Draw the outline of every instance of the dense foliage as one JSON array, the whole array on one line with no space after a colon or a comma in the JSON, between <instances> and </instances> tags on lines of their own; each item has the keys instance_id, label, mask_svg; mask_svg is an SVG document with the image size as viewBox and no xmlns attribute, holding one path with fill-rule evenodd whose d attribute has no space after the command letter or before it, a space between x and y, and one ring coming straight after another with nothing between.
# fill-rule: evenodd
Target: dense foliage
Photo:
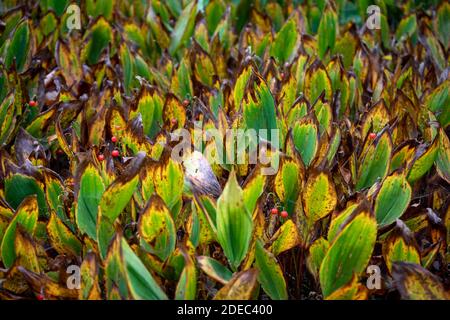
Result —
<instances>
[{"instance_id":1,"label":"dense foliage","mask_svg":"<svg viewBox=\"0 0 450 320\"><path fill-rule=\"evenodd\" d=\"M316 299L449 299L450 251L450 144L448 134L450 119L449 71L450 5L445 1L362 1L216 0L95 0L71 1L65 0L20 1L2 0L0 18L0 297L4 299ZM248 157L240 164L214 162L212 156L223 146L225 157L234 157L233 144L219 139L203 139L197 152L183 154L183 163L172 158L173 134L179 128L189 129L191 140L204 137L207 129L216 128L223 140L228 129L277 129L277 149L266 153L280 162L274 175L263 174L264 164L251 164ZM378 6L374 12L366 10L372 3ZM75 279L79 265L80 288Z\"/></svg>"}]
</instances>

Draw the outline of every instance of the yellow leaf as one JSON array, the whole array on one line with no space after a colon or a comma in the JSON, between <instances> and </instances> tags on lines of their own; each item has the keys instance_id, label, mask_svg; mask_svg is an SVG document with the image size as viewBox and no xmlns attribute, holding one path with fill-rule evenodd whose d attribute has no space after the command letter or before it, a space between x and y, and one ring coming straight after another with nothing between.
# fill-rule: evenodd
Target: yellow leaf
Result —
<instances>
[{"instance_id":1,"label":"yellow leaf","mask_svg":"<svg viewBox=\"0 0 450 320\"><path fill-rule=\"evenodd\" d=\"M324 217L333 211L337 203L337 196L334 185L327 173L323 172L315 172L308 179L302 195L304 211L306 215L314 222Z\"/></svg>"},{"instance_id":2,"label":"yellow leaf","mask_svg":"<svg viewBox=\"0 0 450 320\"><path fill-rule=\"evenodd\" d=\"M214 300L250 300L256 287L257 281L257 277L258 271L255 269L251 269L241 272L235 273L231 280L223 287L220 289L214 298Z\"/></svg>"},{"instance_id":3,"label":"yellow leaf","mask_svg":"<svg viewBox=\"0 0 450 320\"><path fill-rule=\"evenodd\" d=\"M269 250L276 256L283 252L291 249L301 244L301 239L297 227L291 219L289 219L279 228L273 236L270 241L271 245Z\"/></svg>"},{"instance_id":4,"label":"yellow leaf","mask_svg":"<svg viewBox=\"0 0 450 320\"><path fill-rule=\"evenodd\" d=\"M325 299L328 300L367 300L368 295L368 291L365 286L358 282L358 278L355 274L351 281L347 284L335 291Z\"/></svg>"}]
</instances>

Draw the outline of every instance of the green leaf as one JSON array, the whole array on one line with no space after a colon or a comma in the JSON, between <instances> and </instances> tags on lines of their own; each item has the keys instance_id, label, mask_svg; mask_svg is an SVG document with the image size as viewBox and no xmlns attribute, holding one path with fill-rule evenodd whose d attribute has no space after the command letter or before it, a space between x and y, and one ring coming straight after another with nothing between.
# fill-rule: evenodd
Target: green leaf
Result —
<instances>
[{"instance_id":1,"label":"green leaf","mask_svg":"<svg viewBox=\"0 0 450 320\"><path fill-rule=\"evenodd\" d=\"M233 91L233 95L235 107L237 109L239 108L244 97L246 87L252 73L252 68L249 66L242 70L240 74L237 78Z\"/></svg>"},{"instance_id":2,"label":"green leaf","mask_svg":"<svg viewBox=\"0 0 450 320\"><path fill-rule=\"evenodd\" d=\"M287 300L288 298L286 283L284 278L283 273L275 257L271 253L264 249L262 242L259 239L256 243L256 253L255 251L256 266L259 272L258 275L258 280L262 286L265 292L269 295L271 299L276 300Z\"/></svg>"},{"instance_id":3,"label":"green leaf","mask_svg":"<svg viewBox=\"0 0 450 320\"><path fill-rule=\"evenodd\" d=\"M23 20L17 27L12 37L6 52L5 61L5 66L9 69L15 62L16 69L19 73L25 70L29 61L31 60L31 33L29 24L28 20Z\"/></svg>"},{"instance_id":4,"label":"green leaf","mask_svg":"<svg viewBox=\"0 0 450 320\"><path fill-rule=\"evenodd\" d=\"M90 238L96 240L97 238L97 224L98 206L103 193L105 189L102 179L98 171L93 164L88 164L82 172L80 178L75 217L78 227L82 233L86 233Z\"/></svg>"},{"instance_id":5,"label":"green leaf","mask_svg":"<svg viewBox=\"0 0 450 320\"><path fill-rule=\"evenodd\" d=\"M51 12L49 13L43 17L40 23L40 27L42 31L43 35L47 36L52 33L56 29L58 21L54 14Z\"/></svg>"},{"instance_id":6,"label":"green leaf","mask_svg":"<svg viewBox=\"0 0 450 320\"><path fill-rule=\"evenodd\" d=\"M260 129L264 129L267 130L267 137L262 137L266 140L271 141L272 135L271 129L277 129L275 105L275 102L269 88L264 79L260 76L256 74L257 80L255 80L247 94L242 102L243 116L247 129L254 129L258 135ZM256 83L256 81L260 82Z\"/></svg>"},{"instance_id":7,"label":"green leaf","mask_svg":"<svg viewBox=\"0 0 450 320\"><path fill-rule=\"evenodd\" d=\"M6 230L1 243L1 254L3 263L6 268L10 268L13 264L16 258L16 254L14 242L16 237L16 230L18 226L22 227L28 234L33 235L35 231L39 214L37 197L34 194L25 198L17 209L15 214L13 218L9 224Z\"/></svg>"},{"instance_id":8,"label":"green leaf","mask_svg":"<svg viewBox=\"0 0 450 320\"><path fill-rule=\"evenodd\" d=\"M195 40L198 45L197 47L202 49L203 50L207 53L211 52L210 51L208 32L206 24L202 21L196 28L195 30L194 37ZM210 66L212 67L207 69L213 70L215 66ZM208 64L212 64L211 60Z\"/></svg>"},{"instance_id":9,"label":"green leaf","mask_svg":"<svg viewBox=\"0 0 450 320\"><path fill-rule=\"evenodd\" d=\"M253 174L249 177L245 184L243 192L244 202L249 213L253 213L257 202L264 190L266 183L266 176L255 170Z\"/></svg>"},{"instance_id":10,"label":"green leaf","mask_svg":"<svg viewBox=\"0 0 450 320\"><path fill-rule=\"evenodd\" d=\"M333 118L332 110L330 104L322 99L319 99L316 103L313 108L314 111L319 124L319 129L321 136L325 132L329 134L331 133L332 126L331 125Z\"/></svg>"},{"instance_id":11,"label":"green leaf","mask_svg":"<svg viewBox=\"0 0 450 320\"><path fill-rule=\"evenodd\" d=\"M279 94L280 97L282 97L280 102L282 105L282 113L285 115L289 115L289 111L293 108L297 107L297 112L289 116L289 122L292 123L292 118L295 117L304 110L298 109L302 106L299 104L294 105L295 100L297 96L297 91L298 85L297 80L294 76L290 76L287 82L284 83ZM299 116L301 117L307 113Z\"/></svg>"},{"instance_id":12,"label":"green leaf","mask_svg":"<svg viewBox=\"0 0 450 320\"><path fill-rule=\"evenodd\" d=\"M128 96L131 93L133 80L134 80L134 67L130 52L127 45L126 44L122 44L120 48L120 58L122 66L123 71L124 83L125 92Z\"/></svg>"},{"instance_id":13,"label":"green leaf","mask_svg":"<svg viewBox=\"0 0 450 320\"><path fill-rule=\"evenodd\" d=\"M450 104L450 80L446 80L436 87L428 94L427 94L425 98L424 103L428 108L429 110L433 112L438 119L442 127L445 128L450 124L450 112L448 112L448 107Z\"/></svg>"},{"instance_id":14,"label":"green leaf","mask_svg":"<svg viewBox=\"0 0 450 320\"><path fill-rule=\"evenodd\" d=\"M420 255L418 250L418 246L414 238L414 235L409 229L401 220L397 220L397 224L396 226L383 243L383 248L382 248L384 260L388 269L392 274L392 264L399 261L406 262L416 263L420 265Z\"/></svg>"},{"instance_id":15,"label":"green leaf","mask_svg":"<svg viewBox=\"0 0 450 320\"><path fill-rule=\"evenodd\" d=\"M202 195L198 197L199 203L201 203L202 210L204 211L205 215L207 215L207 218L214 230L216 230L217 220L217 206L215 200L213 200L211 196L206 195Z\"/></svg>"},{"instance_id":16,"label":"green leaf","mask_svg":"<svg viewBox=\"0 0 450 320\"><path fill-rule=\"evenodd\" d=\"M183 189L182 187L184 182L184 173L181 164L168 157L170 155L167 154L161 158L158 165L155 169L153 175L156 193L162 198L174 217L176 217L180 209L180 202L182 197Z\"/></svg>"},{"instance_id":17,"label":"green leaf","mask_svg":"<svg viewBox=\"0 0 450 320\"><path fill-rule=\"evenodd\" d=\"M331 139L330 145L327 154L327 159L329 164L331 164L337 152L341 142L341 132L339 128L336 128L334 133Z\"/></svg>"},{"instance_id":18,"label":"green leaf","mask_svg":"<svg viewBox=\"0 0 450 320\"><path fill-rule=\"evenodd\" d=\"M252 235L253 222L251 215L245 206L243 192L237 182L236 175L233 170L225 187L217 202L217 235L218 241L223 249L226 257L227 257L233 270L237 269L247 253Z\"/></svg>"},{"instance_id":19,"label":"green leaf","mask_svg":"<svg viewBox=\"0 0 450 320\"><path fill-rule=\"evenodd\" d=\"M324 98L328 101L332 101L332 85L331 80L324 66L318 61L316 61L309 67L306 73L305 78L304 91L305 89L305 95L311 103L314 103L320 96L324 91L325 93Z\"/></svg>"},{"instance_id":20,"label":"green leaf","mask_svg":"<svg viewBox=\"0 0 450 320\"><path fill-rule=\"evenodd\" d=\"M130 292L135 299L146 300L167 300L167 297L142 262L130 247L124 238L121 241L123 253L123 260L124 268L126 271L126 276L128 280Z\"/></svg>"},{"instance_id":21,"label":"green leaf","mask_svg":"<svg viewBox=\"0 0 450 320\"><path fill-rule=\"evenodd\" d=\"M6 101L5 99L9 91L9 86L7 82L8 80L6 72L2 69L0 69L0 101L2 101L2 103L0 103L0 120L2 124L5 122L4 118L4 114L3 105ZM1 132L4 130L0 129L0 145L2 142L1 136L2 136ZM9 104L11 100L8 100L8 107L10 106Z\"/></svg>"},{"instance_id":22,"label":"green leaf","mask_svg":"<svg viewBox=\"0 0 450 320\"><path fill-rule=\"evenodd\" d=\"M48 212L47 205L45 199L44 193L41 187L35 178L18 173L5 179L5 199L13 209L17 208L27 196L36 195L39 206L39 217L48 217Z\"/></svg>"},{"instance_id":23,"label":"green leaf","mask_svg":"<svg viewBox=\"0 0 450 320\"><path fill-rule=\"evenodd\" d=\"M318 129L315 123L309 116L308 118L304 118L294 123L292 132L293 136L293 140L296 148L300 154L304 164L308 167L312 162L317 152L319 143Z\"/></svg>"},{"instance_id":24,"label":"green leaf","mask_svg":"<svg viewBox=\"0 0 450 320\"><path fill-rule=\"evenodd\" d=\"M146 243L142 246L151 253L154 254L164 261L171 255L175 248L176 242L176 234L175 225L171 215L168 209L161 198L155 194L149 200L146 206L140 216L138 224L139 234Z\"/></svg>"},{"instance_id":25,"label":"green leaf","mask_svg":"<svg viewBox=\"0 0 450 320\"><path fill-rule=\"evenodd\" d=\"M424 150L423 146L418 148L416 152L415 160L408 174L407 179L410 184L412 184L418 180L430 170L438 154L439 143L439 139L437 136L432 143Z\"/></svg>"},{"instance_id":26,"label":"green leaf","mask_svg":"<svg viewBox=\"0 0 450 320\"><path fill-rule=\"evenodd\" d=\"M391 46L390 40L391 40L390 30L388 20L385 14L381 14L380 17L381 37L383 45L386 48L390 48Z\"/></svg>"},{"instance_id":27,"label":"green leaf","mask_svg":"<svg viewBox=\"0 0 450 320\"><path fill-rule=\"evenodd\" d=\"M135 65L136 75L140 76L144 78L148 81L151 82L153 78L152 74L150 73L150 69L148 65L145 61L141 56L137 54L134 58L135 58L134 61Z\"/></svg>"},{"instance_id":28,"label":"green leaf","mask_svg":"<svg viewBox=\"0 0 450 320\"><path fill-rule=\"evenodd\" d=\"M73 223L68 219L64 210L64 205L62 196L61 196L64 191L64 188L58 176L52 172L44 171L45 183L45 194L48 205L49 205L49 209L54 211L61 220L65 223L73 230Z\"/></svg>"},{"instance_id":29,"label":"green leaf","mask_svg":"<svg viewBox=\"0 0 450 320\"><path fill-rule=\"evenodd\" d=\"M60 254L70 254L74 256L80 256L82 249L82 245L80 241L64 223L60 219L53 211L50 216L50 219L47 224L47 232L50 241L54 249Z\"/></svg>"},{"instance_id":30,"label":"green leaf","mask_svg":"<svg viewBox=\"0 0 450 320\"><path fill-rule=\"evenodd\" d=\"M203 84L208 87L212 87L213 83L213 79L217 72L216 72L214 64L210 57L199 45L195 45L195 55L193 56L192 63L193 67L194 75L197 81Z\"/></svg>"},{"instance_id":31,"label":"green leaf","mask_svg":"<svg viewBox=\"0 0 450 320\"><path fill-rule=\"evenodd\" d=\"M172 78L172 83L171 85L172 89L179 99L184 99L193 96L193 85L191 79L191 72L188 59L186 57L182 59L176 72Z\"/></svg>"},{"instance_id":32,"label":"green leaf","mask_svg":"<svg viewBox=\"0 0 450 320\"><path fill-rule=\"evenodd\" d=\"M212 36L220 22L225 12L226 8L224 3L220 0L211 0L213 1L209 1L209 4L206 6L205 13L208 32Z\"/></svg>"},{"instance_id":33,"label":"green leaf","mask_svg":"<svg viewBox=\"0 0 450 320\"><path fill-rule=\"evenodd\" d=\"M94 18L98 18L96 17L101 16L105 17L105 19L109 20L112 18L113 10L115 4L115 0L86 0L86 11L88 15L93 17Z\"/></svg>"},{"instance_id":34,"label":"green leaf","mask_svg":"<svg viewBox=\"0 0 450 320\"><path fill-rule=\"evenodd\" d=\"M126 272L123 255L122 244L122 237L117 233L114 239L108 249L108 253L104 262L105 268L105 289L108 300L112 300L112 296L118 296L125 299L129 297L129 291L126 277L125 272Z\"/></svg>"},{"instance_id":35,"label":"green leaf","mask_svg":"<svg viewBox=\"0 0 450 320\"><path fill-rule=\"evenodd\" d=\"M15 127L16 121L16 112L15 97L13 93L11 93L4 99L2 101L0 105L0 145L3 145L8 142L13 131Z\"/></svg>"},{"instance_id":36,"label":"green leaf","mask_svg":"<svg viewBox=\"0 0 450 320\"><path fill-rule=\"evenodd\" d=\"M42 1L41 4L45 6L46 4L47 8L45 9L53 9L58 16L61 16L65 11L69 3L69 0L48 0L46 1Z\"/></svg>"},{"instance_id":37,"label":"green leaf","mask_svg":"<svg viewBox=\"0 0 450 320\"><path fill-rule=\"evenodd\" d=\"M197 247L199 243L200 237L200 227L201 229L199 216L197 212L197 206L193 205L191 207L191 214L186 224L186 230L189 234L189 239L194 247ZM208 242L208 240L205 241Z\"/></svg>"},{"instance_id":38,"label":"green leaf","mask_svg":"<svg viewBox=\"0 0 450 320\"><path fill-rule=\"evenodd\" d=\"M338 25L337 16L335 12L330 8L332 7L328 7L323 14L318 28L318 53L319 57L323 60L327 50L333 51L335 44L336 38L338 31Z\"/></svg>"},{"instance_id":39,"label":"green leaf","mask_svg":"<svg viewBox=\"0 0 450 320\"><path fill-rule=\"evenodd\" d=\"M365 209L362 208L353 214L353 218L346 223L342 230L330 244L330 247L321 265L319 274L322 290L324 297L328 296L351 280L354 273L359 274L364 271L369 260L372 254L377 234L377 227L375 218Z\"/></svg>"},{"instance_id":40,"label":"green leaf","mask_svg":"<svg viewBox=\"0 0 450 320\"><path fill-rule=\"evenodd\" d=\"M210 277L215 280L223 284L225 284L231 279L233 275L231 271L216 260L210 257L206 256L197 256L197 262L200 268L204 272Z\"/></svg>"},{"instance_id":41,"label":"green leaf","mask_svg":"<svg viewBox=\"0 0 450 320\"><path fill-rule=\"evenodd\" d=\"M281 165L275 178L274 187L276 193L282 202L288 214L293 215L295 211L301 188L303 172L301 166L295 161L291 159L283 159Z\"/></svg>"},{"instance_id":42,"label":"green leaf","mask_svg":"<svg viewBox=\"0 0 450 320\"><path fill-rule=\"evenodd\" d=\"M442 2L439 7L437 11L437 19L433 19L433 20L435 24L435 29L441 42L444 46L444 48L448 49L450 44L450 35L448 31L449 29L450 31L450 4L447 2Z\"/></svg>"},{"instance_id":43,"label":"green leaf","mask_svg":"<svg viewBox=\"0 0 450 320\"><path fill-rule=\"evenodd\" d=\"M111 221L107 216L99 214L97 220L97 224L96 239L97 241L99 254L101 259L107 258L108 249L116 231L114 225L114 221Z\"/></svg>"},{"instance_id":44,"label":"green leaf","mask_svg":"<svg viewBox=\"0 0 450 320\"><path fill-rule=\"evenodd\" d=\"M321 237L313 242L309 249L309 255L307 256L306 265L309 270L316 280L319 280L319 272L321 264L329 248L329 242L325 239Z\"/></svg>"},{"instance_id":45,"label":"green leaf","mask_svg":"<svg viewBox=\"0 0 450 320\"><path fill-rule=\"evenodd\" d=\"M429 52L431 52L431 56L438 67L440 71L445 69L447 64L445 57L444 52L442 49L441 45L435 36L430 30L426 30L424 36L425 41L428 48Z\"/></svg>"},{"instance_id":46,"label":"green leaf","mask_svg":"<svg viewBox=\"0 0 450 320\"><path fill-rule=\"evenodd\" d=\"M183 10L180 16L177 21L172 33L171 37L171 41L169 51L172 55L176 53L180 47L184 46L192 35L194 31L195 24L195 20L197 13L197 0L193 0Z\"/></svg>"},{"instance_id":47,"label":"green leaf","mask_svg":"<svg viewBox=\"0 0 450 320\"><path fill-rule=\"evenodd\" d=\"M416 15L415 14L411 14L411 15L402 19L399 24L397 28L396 35L397 40L401 41L405 38L411 37L416 31L417 25Z\"/></svg>"},{"instance_id":48,"label":"green leaf","mask_svg":"<svg viewBox=\"0 0 450 320\"><path fill-rule=\"evenodd\" d=\"M376 182L383 179L387 174L389 170L391 154L392 152L392 143L388 131L385 131L382 135L375 140L366 150L365 154L362 155L363 159L359 169L359 176L356 185L356 190L359 191L365 188L370 187Z\"/></svg>"},{"instance_id":49,"label":"green leaf","mask_svg":"<svg viewBox=\"0 0 450 320\"><path fill-rule=\"evenodd\" d=\"M329 242L332 242L341 230L341 226L346 220L354 211L358 206L358 204L350 202L346 205L348 206L338 214L333 216L333 217L330 224L327 236Z\"/></svg>"},{"instance_id":50,"label":"green leaf","mask_svg":"<svg viewBox=\"0 0 450 320\"><path fill-rule=\"evenodd\" d=\"M345 68L347 71L352 64L357 44L357 42L355 38L350 32L346 32L343 36L338 38L336 42L336 44L333 51L333 54L339 54L342 56L342 60Z\"/></svg>"},{"instance_id":51,"label":"green leaf","mask_svg":"<svg viewBox=\"0 0 450 320\"><path fill-rule=\"evenodd\" d=\"M393 153L391 161L391 166L390 171L393 172L398 169L401 168L407 167L407 165L413 158L415 151L415 144L410 141L410 142L406 143L403 145L398 147Z\"/></svg>"},{"instance_id":52,"label":"green leaf","mask_svg":"<svg viewBox=\"0 0 450 320\"><path fill-rule=\"evenodd\" d=\"M404 174L396 173L387 177L384 181L376 197L374 211L379 227L383 227L390 224L400 217L404 213L408 206L411 199L412 190Z\"/></svg>"},{"instance_id":53,"label":"green leaf","mask_svg":"<svg viewBox=\"0 0 450 320\"><path fill-rule=\"evenodd\" d=\"M164 102L162 97L160 95L156 90L143 90L140 95L136 111L131 113L131 117L134 118L139 112L140 116L141 114L144 133L152 139L154 139L160 130L163 124L162 114Z\"/></svg>"},{"instance_id":54,"label":"green leaf","mask_svg":"<svg viewBox=\"0 0 450 320\"><path fill-rule=\"evenodd\" d=\"M236 24L236 28L238 32L241 32L244 27L247 23L251 13L252 7L253 2L250 0L242 0L240 1L239 1L235 9L236 15L235 13Z\"/></svg>"},{"instance_id":55,"label":"green leaf","mask_svg":"<svg viewBox=\"0 0 450 320\"><path fill-rule=\"evenodd\" d=\"M435 161L437 171L439 175L449 183L450 183L450 141L444 130L440 128L439 135L439 146L437 155Z\"/></svg>"},{"instance_id":56,"label":"green leaf","mask_svg":"<svg viewBox=\"0 0 450 320\"><path fill-rule=\"evenodd\" d=\"M104 191L99 203L99 207L102 215L108 218L112 222L117 218L127 205L132 197L135 190L136 190L139 180L139 171L144 161L146 155L145 152L139 152L126 169L126 171L120 176Z\"/></svg>"},{"instance_id":57,"label":"green leaf","mask_svg":"<svg viewBox=\"0 0 450 320\"><path fill-rule=\"evenodd\" d=\"M84 38L86 42L81 54L84 60L90 65L96 64L99 60L102 53L106 48L113 38L113 32L108 22L103 19L105 18L99 18L91 28L90 26L90 32L86 34Z\"/></svg>"},{"instance_id":58,"label":"green leaf","mask_svg":"<svg viewBox=\"0 0 450 320\"><path fill-rule=\"evenodd\" d=\"M57 109L55 108L51 108L41 113L26 127L26 131L32 135L34 137L39 138L43 138L52 120L54 115L55 115ZM51 129L54 130L53 126Z\"/></svg>"},{"instance_id":59,"label":"green leaf","mask_svg":"<svg viewBox=\"0 0 450 320\"><path fill-rule=\"evenodd\" d=\"M295 53L295 49L297 48L298 44L299 33L298 33L295 19L292 18L286 22L280 31L276 35L271 47L270 54L275 58L277 62L281 65L290 60L291 56Z\"/></svg>"},{"instance_id":60,"label":"green leaf","mask_svg":"<svg viewBox=\"0 0 450 320\"><path fill-rule=\"evenodd\" d=\"M387 108L385 104L384 100L381 100L375 104L369 111L365 116L362 127L362 137L365 138L371 129L373 133L379 133L390 120L390 116Z\"/></svg>"},{"instance_id":61,"label":"green leaf","mask_svg":"<svg viewBox=\"0 0 450 320\"><path fill-rule=\"evenodd\" d=\"M197 271L194 262L187 252L185 248L181 250L185 260L185 264L184 268L182 272L176 288L175 299L178 300L195 300L197 291Z\"/></svg>"},{"instance_id":62,"label":"green leaf","mask_svg":"<svg viewBox=\"0 0 450 320\"><path fill-rule=\"evenodd\" d=\"M56 62L61 72L65 79L67 85L70 87L77 81L81 80L82 76L82 66L78 52L77 44L80 42L75 41L71 41L67 44L59 40L56 45L55 54Z\"/></svg>"}]
</instances>

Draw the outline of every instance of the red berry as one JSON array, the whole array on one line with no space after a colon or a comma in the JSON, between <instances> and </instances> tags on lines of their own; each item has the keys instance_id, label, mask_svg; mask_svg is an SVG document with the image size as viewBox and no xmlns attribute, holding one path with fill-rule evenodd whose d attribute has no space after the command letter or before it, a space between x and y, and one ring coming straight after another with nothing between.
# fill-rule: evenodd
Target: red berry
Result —
<instances>
[{"instance_id":1,"label":"red berry","mask_svg":"<svg viewBox=\"0 0 450 320\"><path fill-rule=\"evenodd\" d=\"M29 101L29 106L34 107L38 106L37 105L37 102L33 100Z\"/></svg>"},{"instance_id":2,"label":"red berry","mask_svg":"<svg viewBox=\"0 0 450 320\"><path fill-rule=\"evenodd\" d=\"M104 155L103 154L99 154L97 157L99 161L103 161L104 159Z\"/></svg>"},{"instance_id":3,"label":"red berry","mask_svg":"<svg viewBox=\"0 0 450 320\"><path fill-rule=\"evenodd\" d=\"M175 126L175 124L176 126L178 122L176 118L172 118L171 120L171 124Z\"/></svg>"},{"instance_id":4,"label":"red berry","mask_svg":"<svg viewBox=\"0 0 450 320\"><path fill-rule=\"evenodd\" d=\"M191 102L187 99L186 99L184 100L183 101L183 106L187 107L190 103Z\"/></svg>"},{"instance_id":5,"label":"red berry","mask_svg":"<svg viewBox=\"0 0 450 320\"><path fill-rule=\"evenodd\" d=\"M283 71L280 75L281 79L284 79L285 78L285 74Z\"/></svg>"},{"instance_id":6,"label":"red berry","mask_svg":"<svg viewBox=\"0 0 450 320\"><path fill-rule=\"evenodd\" d=\"M46 298L41 294L39 294L36 296L37 300L43 300Z\"/></svg>"},{"instance_id":7,"label":"red berry","mask_svg":"<svg viewBox=\"0 0 450 320\"><path fill-rule=\"evenodd\" d=\"M272 208L271 210L271 214L276 215L278 214L278 209L276 208Z\"/></svg>"},{"instance_id":8,"label":"red berry","mask_svg":"<svg viewBox=\"0 0 450 320\"><path fill-rule=\"evenodd\" d=\"M115 143L117 142L117 137L116 136L112 136L111 139L112 142Z\"/></svg>"},{"instance_id":9,"label":"red berry","mask_svg":"<svg viewBox=\"0 0 450 320\"><path fill-rule=\"evenodd\" d=\"M119 151L117 150L113 150L112 153L113 158L114 157L118 157L119 155Z\"/></svg>"},{"instance_id":10,"label":"red berry","mask_svg":"<svg viewBox=\"0 0 450 320\"><path fill-rule=\"evenodd\" d=\"M62 149L57 149L56 153L58 154L56 155L63 155L64 153Z\"/></svg>"},{"instance_id":11,"label":"red berry","mask_svg":"<svg viewBox=\"0 0 450 320\"><path fill-rule=\"evenodd\" d=\"M283 218L287 218L289 216L287 211L282 211L281 214L282 219Z\"/></svg>"},{"instance_id":12,"label":"red berry","mask_svg":"<svg viewBox=\"0 0 450 320\"><path fill-rule=\"evenodd\" d=\"M371 133L370 132L369 137L371 140L375 139L377 135L375 134L377 133Z\"/></svg>"}]
</instances>

